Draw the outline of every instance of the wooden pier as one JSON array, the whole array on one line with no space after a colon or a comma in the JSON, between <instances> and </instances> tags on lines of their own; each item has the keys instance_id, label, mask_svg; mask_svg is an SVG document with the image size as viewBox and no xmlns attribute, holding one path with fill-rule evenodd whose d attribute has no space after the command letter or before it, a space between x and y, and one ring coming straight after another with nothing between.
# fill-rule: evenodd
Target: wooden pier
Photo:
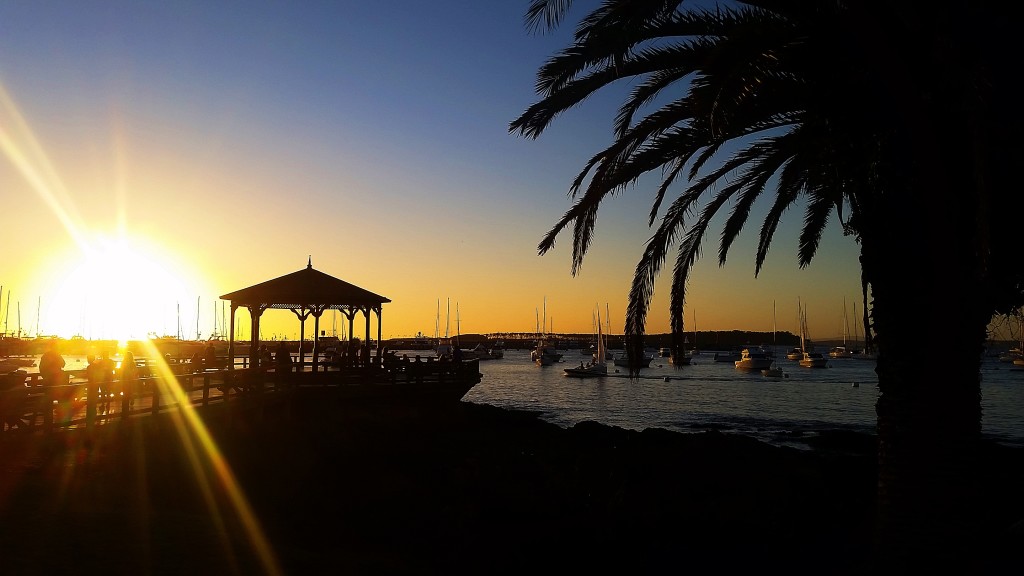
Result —
<instances>
[{"instance_id":1,"label":"wooden pier","mask_svg":"<svg viewBox=\"0 0 1024 576\"><path fill-rule=\"evenodd\" d=\"M259 411L270 405L299 401L348 403L377 402L424 404L457 402L482 378L477 360L454 362L408 360L393 358L366 366L343 367L319 365L315 371L311 365L289 372L250 368L192 370L191 364L140 365L141 377L128 385L118 380L109 381L104 390L99 383L87 381L84 370L68 371L69 384L43 385L38 374L12 373L0 377L6 379L0 393L0 434L88 428L110 422L159 414L188 406L200 411L212 405L229 404L240 409L252 408Z\"/></svg>"}]
</instances>

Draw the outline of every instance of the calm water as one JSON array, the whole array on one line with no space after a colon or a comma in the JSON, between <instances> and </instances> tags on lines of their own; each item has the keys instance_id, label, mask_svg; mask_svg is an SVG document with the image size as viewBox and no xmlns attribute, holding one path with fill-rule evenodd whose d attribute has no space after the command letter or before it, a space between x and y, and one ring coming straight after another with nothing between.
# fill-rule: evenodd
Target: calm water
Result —
<instances>
[{"instance_id":1,"label":"calm water","mask_svg":"<svg viewBox=\"0 0 1024 576\"><path fill-rule=\"evenodd\" d=\"M826 369L805 369L784 358L778 362L788 376L781 379L764 378L759 372L738 371L731 363L714 362L711 351L695 357L693 365L676 369L664 358L656 358L636 382L629 381L625 369L610 364L608 377L583 379L564 377L563 368L575 366L589 357L575 350L564 351L563 363L543 368L532 363L529 350L507 350L504 359L479 362L484 379L465 396L464 401L540 412L545 420L564 427L588 420L635 430L655 427L684 432L717 430L747 434L772 443L803 446L793 439L824 429L843 429L870 433L874 431L877 381L872 360L833 359ZM983 434L1008 444L1024 446L1024 371L990 358L982 364ZM85 368L85 357L66 356L68 370ZM432 353L408 351L409 355Z\"/></svg>"},{"instance_id":2,"label":"calm water","mask_svg":"<svg viewBox=\"0 0 1024 576\"><path fill-rule=\"evenodd\" d=\"M760 373L737 370L731 363L714 362L710 351L695 357L693 365L676 369L664 358L656 358L636 383L629 380L625 369L609 365L609 377L582 379L564 377L563 368L575 366L588 357L578 351L568 350L560 364L544 368L531 363L529 351L506 351L504 359L480 362L483 380L463 398L467 401L542 412L543 419L564 427L588 420L635 430L656 427L686 432L714 429L751 435L776 444L791 444L795 436L823 429L842 429L873 433L876 418L874 407L878 392L873 360L833 359L826 369L807 369L783 358L778 362L788 376L781 379L763 377ZM983 431L988 436L1009 444L1024 445L1024 372L993 359L983 364Z\"/></svg>"}]
</instances>

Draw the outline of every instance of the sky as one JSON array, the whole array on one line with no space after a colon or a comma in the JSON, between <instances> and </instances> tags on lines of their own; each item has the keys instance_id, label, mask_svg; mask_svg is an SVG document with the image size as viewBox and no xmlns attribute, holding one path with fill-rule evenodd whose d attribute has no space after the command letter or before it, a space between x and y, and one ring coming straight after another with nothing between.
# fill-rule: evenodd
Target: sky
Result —
<instances>
[{"instance_id":1,"label":"sky","mask_svg":"<svg viewBox=\"0 0 1024 576\"><path fill-rule=\"evenodd\" d=\"M613 334L621 334L633 270L652 231L646 224L658 174L604 203L590 250L578 275L571 275L571 235L561 236L554 250L539 256L536 245L571 204L567 188L589 158L612 141L612 121L626 83L560 116L537 141L509 133L508 124L539 98L533 90L537 68L569 42L573 24L540 36L527 30L523 17L529 1L475 2L468 0L365 2L182 2L5 2L0 7L0 229L0 331L94 338L138 338L153 333L205 338L224 332L230 306L218 296L302 269L310 260L314 268L391 299L383 308L383 337L504 332L593 332L595 311ZM758 204L723 267L717 265L717 227L691 277L684 319L687 330L797 331L797 299L807 307L809 337L820 340L843 337L845 310L852 338L854 305L862 312L857 245L842 234L834 216L811 265L801 270L797 258L800 209L788 211L761 273L755 278L754 250L767 201ZM300 323L287 311L269 311L261 320L263 338L295 338ZM668 332L668 274L656 286L647 332ZM249 315L240 309L235 334L247 338ZM325 314L320 329L342 328Z\"/></svg>"}]
</instances>

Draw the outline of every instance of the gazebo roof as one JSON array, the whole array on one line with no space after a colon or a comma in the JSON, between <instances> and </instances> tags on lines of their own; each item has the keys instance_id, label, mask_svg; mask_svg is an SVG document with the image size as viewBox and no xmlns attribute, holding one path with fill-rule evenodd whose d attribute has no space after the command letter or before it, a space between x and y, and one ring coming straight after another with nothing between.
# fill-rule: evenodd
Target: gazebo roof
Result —
<instances>
[{"instance_id":1,"label":"gazebo roof","mask_svg":"<svg viewBox=\"0 0 1024 576\"><path fill-rule=\"evenodd\" d=\"M282 308L286 309L319 306L329 309L334 308L365 307L378 307L382 304L391 302L388 298L381 296L312 268L311 259L306 268L289 274L220 296L220 298L242 306L263 305L269 308Z\"/></svg>"}]
</instances>

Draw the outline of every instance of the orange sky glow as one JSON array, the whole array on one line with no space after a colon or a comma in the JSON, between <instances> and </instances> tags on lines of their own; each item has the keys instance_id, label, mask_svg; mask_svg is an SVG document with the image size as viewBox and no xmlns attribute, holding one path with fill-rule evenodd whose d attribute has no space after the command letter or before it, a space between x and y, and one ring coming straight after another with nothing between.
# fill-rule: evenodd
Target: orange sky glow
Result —
<instances>
[{"instance_id":1,"label":"orange sky glow","mask_svg":"<svg viewBox=\"0 0 1024 576\"><path fill-rule=\"evenodd\" d=\"M550 254L537 255L537 242L571 204L564 194L576 173L609 137L613 106L567 118L535 142L507 134L507 123L536 99L532 90L536 69L565 38L538 39L524 32L518 5L456 16L437 30L363 29L387 7L353 9L335 22L341 30L316 28L327 15L288 13L288 19L259 14L221 20L199 11L194 17L244 27L249 18L264 18L274 26L232 32L149 14L54 13L32 36L18 31L19 13L0 26L0 194L6 217L0 233L5 255L0 264L0 332L124 339L166 334L192 338L227 333L220 295L299 270L311 257L314 268L393 300L384 306L382 331L385 338L449 333L534 332L542 324L556 332L591 333L595 308L610 312L611 333L621 333L631 277L650 230L645 223L655 185L645 182L607 202L600 215L595 239L578 277L570 274L571 236L563 236ZM703 330L797 331L797 298L807 306L811 338L842 338L844 304L852 324L853 304L862 309L856 244L831 222L812 266L801 270L796 262L798 211L789 212L760 276L754 277L754 247L759 224L757 204L750 225L735 243L726 266L717 266L716 245L709 243L689 282L685 325ZM261 319L264 338L297 338L300 324L291 313L270 311ZM649 333L667 332L667 274L662 274L648 322ZM90 32L78 19L119 18L101 22L112 37ZM236 334L248 337L249 315L240 309ZM406 39L397 30L432 36ZM335 330L330 312L320 328ZM415 17L395 12L385 19Z\"/></svg>"}]
</instances>

